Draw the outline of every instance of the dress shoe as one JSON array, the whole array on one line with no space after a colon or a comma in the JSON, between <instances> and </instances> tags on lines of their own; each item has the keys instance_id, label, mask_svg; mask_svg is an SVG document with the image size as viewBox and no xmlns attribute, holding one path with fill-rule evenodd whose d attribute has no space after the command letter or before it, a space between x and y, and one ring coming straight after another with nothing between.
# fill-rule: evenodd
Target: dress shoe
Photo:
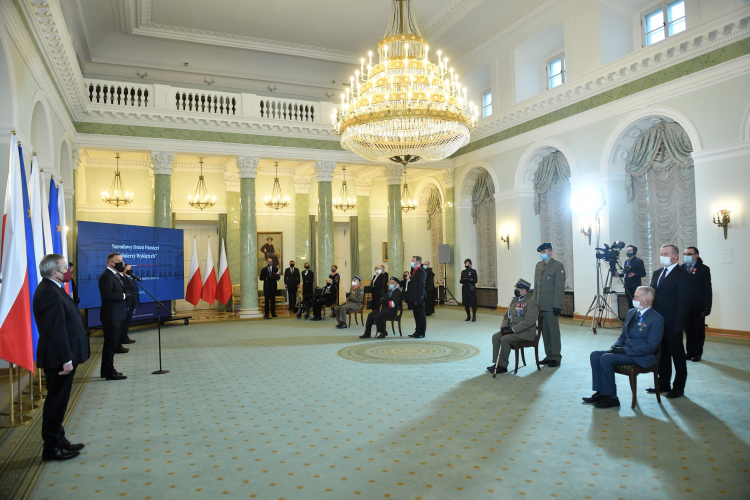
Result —
<instances>
[{"instance_id":1,"label":"dress shoe","mask_svg":"<svg viewBox=\"0 0 750 500\"><path fill-rule=\"evenodd\" d=\"M691 361L696 362L700 362L701 360L701 356L693 356L691 359Z\"/></svg>"},{"instance_id":2,"label":"dress shoe","mask_svg":"<svg viewBox=\"0 0 750 500\"><path fill-rule=\"evenodd\" d=\"M602 394L597 391L590 397L584 397L582 398L583 402L588 404L590 403L594 403L601 400L606 396Z\"/></svg>"},{"instance_id":3,"label":"dress shoe","mask_svg":"<svg viewBox=\"0 0 750 500\"><path fill-rule=\"evenodd\" d=\"M388 336L387 332L381 332L378 336L377 334L377 338L380 339L386 338Z\"/></svg>"},{"instance_id":4,"label":"dress shoe","mask_svg":"<svg viewBox=\"0 0 750 500\"><path fill-rule=\"evenodd\" d=\"M268 320L272 319L268 316L264 316L264 318L262 319Z\"/></svg>"},{"instance_id":5,"label":"dress shoe","mask_svg":"<svg viewBox=\"0 0 750 500\"><path fill-rule=\"evenodd\" d=\"M684 392L682 391L673 389L666 394L666 397L670 399L678 398L684 396Z\"/></svg>"},{"instance_id":6,"label":"dress shoe","mask_svg":"<svg viewBox=\"0 0 750 500\"><path fill-rule=\"evenodd\" d=\"M278 317L277 314L273 313L272 312L272 317Z\"/></svg>"},{"instance_id":7,"label":"dress shoe","mask_svg":"<svg viewBox=\"0 0 750 500\"><path fill-rule=\"evenodd\" d=\"M498 365L496 373L493 366L493 374L497 373L498 374L503 373L507 373L508 371L509 370L505 367L499 367Z\"/></svg>"},{"instance_id":8,"label":"dress shoe","mask_svg":"<svg viewBox=\"0 0 750 500\"><path fill-rule=\"evenodd\" d=\"M547 363L549 367L558 367L560 366L560 362L555 360L551 360Z\"/></svg>"},{"instance_id":9,"label":"dress shoe","mask_svg":"<svg viewBox=\"0 0 750 500\"><path fill-rule=\"evenodd\" d=\"M105 377L107 381L108 380L122 380L127 379L127 376L120 374L115 374L117 375L113 375Z\"/></svg>"},{"instance_id":10,"label":"dress shoe","mask_svg":"<svg viewBox=\"0 0 750 500\"><path fill-rule=\"evenodd\" d=\"M315 317L311 318L311 321L322 321L323 318L321 317Z\"/></svg>"},{"instance_id":11,"label":"dress shoe","mask_svg":"<svg viewBox=\"0 0 750 500\"><path fill-rule=\"evenodd\" d=\"M620 403L618 398L614 397L615 398L608 396L604 396L603 398L595 402L594 405L597 408L607 408L620 407Z\"/></svg>"},{"instance_id":12,"label":"dress shoe","mask_svg":"<svg viewBox=\"0 0 750 500\"><path fill-rule=\"evenodd\" d=\"M132 344L136 343L136 341L132 339L128 338L121 343L126 344Z\"/></svg>"},{"instance_id":13,"label":"dress shoe","mask_svg":"<svg viewBox=\"0 0 750 500\"><path fill-rule=\"evenodd\" d=\"M42 456L42 461L59 461L68 460L77 457L81 453L78 451L66 450L59 447L50 452L44 452Z\"/></svg>"},{"instance_id":14,"label":"dress shoe","mask_svg":"<svg viewBox=\"0 0 750 500\"><path fill-rule=\"evenodd\" d=\"M408 335L408 337L416 339L425 338L425 336L424 334L420 334L414 333L415 334Z\"/></svg>"},{"instance_id":15,"label":"dress shoe","mask_svg":"<svg viewBox=\"0 0 750 500\"><path fill-rule=\"evenodd\" d=\"M550 363L551 360L550 360L546 358L544 359L538 362L543 365L546 364Z\"/></svg>"},{"instance_id":16,"label":"dress shoe","mask_svg":"<svg viewBox=\"0 0 750 500\"><path fill-rule=\"evenodd\" d=\"M128 353L129 351L129 349L121 346L116 349L115 353Z\"/></svg>"},{"instance_id":17,"label":"dress shoe","mask_svg":"<svg viewBox=\"0 0 750 500\"><path fill-rule=\"evenodd\" d=\"M58 447L68 451L78 451L84 448L86 444L80 443L75 444L68 442L70 441L66 441L58 446Z\"/></svg>"},{"instance_id":18,"label":"dress shoe","mask_svg":"<svg viewBox=\"0 0 750 500\"><path fill-rule=\"evenodd\" d=\"M349 327L347 325L346 323L342 323L340 327L341 329L345 329Z\"/></svg>"},{"instance_id":19,"label":"dress shoe","mask_svg":"<svg viewBox=\"0 0 750 500\"><path fill-rule=\"evenodd\" d=\"M367 339L372 338L370 334L365 334L358 337L361 339Z\"/></svg>"},{"instance_id":20,"label":"dress shoe","mask_svg":"<svg viewBox=\"0 0 750 500\"><path fill-rule=\"evenodd\" d=\"M668 388L665 389L662 389L660 388L659 390L660 394L665 394L672 391ZM647 388L646 391L650 394L656 394L656 389L654 388Z\"/></svg>"},{"instance_id":21,"label":"dress shoe","mask_svg":"<svg viewBox=\"0 0 750 500\"><path fill-rule=\"evenodd\" d=\"M468 315L467 318L464 320L467 322L471 321L471 319Z\"/></svg>"},{"instance_id":22,"label":"dress shoe","mask_svg":"<svg viewBox=\"0 0 750 500\"><path fill-rule=\"evenodd\" d=\"M472 321L471 319L472 322L476 322L476 316L472 317Z\"/></svg>"}]
</instances>

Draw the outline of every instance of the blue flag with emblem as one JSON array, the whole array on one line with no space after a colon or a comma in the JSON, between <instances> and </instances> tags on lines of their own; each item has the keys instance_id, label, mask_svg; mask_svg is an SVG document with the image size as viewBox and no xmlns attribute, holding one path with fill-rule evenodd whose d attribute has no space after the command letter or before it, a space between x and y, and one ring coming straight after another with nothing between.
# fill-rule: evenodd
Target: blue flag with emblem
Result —
<instances>
[{"instance_id":1,"label":"blue flag with emblem","mask_svg":"<svg viewBox=\"0 0 750 500\"><path fill-rule=\"evenodd\" d=\"M52 236L52 253L62 254L62 231L59 214L58 203L58 190L56 185L54 179L50 179L49 206L50 225Z\"/></svg>"},{"instance_id":2,"label":"blue flag with emblem","mask_svg":"<svg viewBox=\"0 0 750 500\"><path fill-rule=\"evenodd\" d=\"M29 199L28 188L21 145L19 143L18 148L22 193L22 198L24 213L24 225L26 246L28 286L31 308L30 307L33 354L34 361L36 361L37 346L39 336L33 310L33 300L34 294L38 285L35 252L31 214L31 208Z\"/></svg>"}]
</instances>

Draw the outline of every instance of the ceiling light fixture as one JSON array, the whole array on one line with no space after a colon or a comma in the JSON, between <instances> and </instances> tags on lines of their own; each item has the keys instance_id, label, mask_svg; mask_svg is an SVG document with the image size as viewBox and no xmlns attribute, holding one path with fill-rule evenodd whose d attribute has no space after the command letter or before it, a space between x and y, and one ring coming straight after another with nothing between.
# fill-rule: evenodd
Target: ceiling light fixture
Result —
<instances>
[{"instance_id":1,"label":"ceiling light fixture","mask_svg":"<svg viewBox=\"0 0 750 500\"><path fill-rule=\"evenodd\" d=\"M345 175L346 168L344 165L343 170L344 181L343 179L341 190L340 189L339 198L333 200L333 207L342 211L345 212L348 210L356 208L356 198L350 198Z\"/></svg>"},{"instance_id":2,"label":"ceiling light fixture","mask_svg":"<svg viewBox=\"0 0 750 500\"><path fill-rule=\"evenodd\" d=\"M332 117L333 129L341 138L341 146L368 160L376 162L394 161L399 163L408 158L410 164L440 160L447 157L469 142L470 135L478 120L478 107L467 99L468 90L459 83L458 75L448 65L448 60L439 50L437 63L430 63L428 41L421 36L412 9L411 0L392 0L392 10L386 35L378 44L378 62L373 65L371 51L369 63L365 67L365 59L361 59L361 67L350 80L350 86L342 95L341 109L334 112Z\"/></svg>"},{"instance_id":3,"label":"ceiling light fixture","mask_svg":"<svg viewBox=\"0 0 750 500\"><path fill-rule=\"evenodd\" d=\"M403 212L407 213L416 209L417 207L417 200L411 198L411 196L406 178L406 172L405 168L406 164L404 162L404 186L402 190L401 205Z\"/></svg>"},{"instance_id":4,"label":"ceiling light fixture","mask_svg":"<svg viewBox=\"0 0 750 500\"><path fill-rule=\"evenodd\" d=\"M290 198L287 196L283 196L282 190L279 182L278 173L278 162L275 162L275 172L276 170L271 196L264 196L264 204L268 207L277 210L287 207L290 203Z\"/></svg>"},{"instance_id":5,"label":"ceiling light fixture","mask_svg":"<svg viewBox=\"0 0 750 500\"><path fill-rule=\"evenodd\" d=\"M188 195L189 201L189 205L194 208L200 209L201 211L206 208L212 207L215 203L215 196L211 197L208 193L207 186L206 186L202 169L204 163L202 158L199 159L200 171L199 180L195 192L193 196Z\"/></svg>"},{"instance_id":6,"label":"ceiling light fixture","mask_svg":"<svg viewBox=\"0 0 750 500\"><path fill-rule=\"evenodd\" d=\"M105 203L111 204L117 207L129 204L133 201L133 194L125 190L119 170L119 162L120 156L118 152L115 157L116 159L116 171L109 191L102 192L102 198Z\"/></svg>"}]
</instances>

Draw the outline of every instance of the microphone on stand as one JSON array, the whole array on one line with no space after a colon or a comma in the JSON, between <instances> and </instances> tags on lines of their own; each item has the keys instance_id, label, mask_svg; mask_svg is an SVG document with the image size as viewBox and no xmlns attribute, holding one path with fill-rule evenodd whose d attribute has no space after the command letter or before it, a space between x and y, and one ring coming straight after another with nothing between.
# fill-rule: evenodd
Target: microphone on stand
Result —
<instances>
[{"instance_id":1,"label":"microphone on stand","mask_svg":"<svg viewBox=\"0 0 750 500\"><path fill-rule=\"evenodd\" d=\"M135 275L132 272L127 274L128 276L140 282L142 282L141 278Z\"/></svg>"}]
</instances>

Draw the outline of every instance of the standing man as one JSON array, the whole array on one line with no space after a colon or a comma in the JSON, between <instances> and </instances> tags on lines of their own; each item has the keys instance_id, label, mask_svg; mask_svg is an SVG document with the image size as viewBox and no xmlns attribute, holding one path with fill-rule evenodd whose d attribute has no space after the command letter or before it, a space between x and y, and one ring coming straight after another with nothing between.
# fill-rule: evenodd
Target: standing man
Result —
<instances>
[{"instance_id":1,"label":"standing man","mask_svg":"<svg viewBox=\"0 0 750 500\"><path fill-rule=\"evenodd\" d=\"M520 278L515 286L514 296L504 317L500 331L494 334L492 338L493 350L493 364L486 369L494 374L499 373L506 373L513 342L522 341L533 341L536 337L539 308L535 299L527 294L532 284Z\"/></svg>"},{"instance_id":2,"label":"standing man","mask_svg":"<svg viewBox=\"0 0 750 500\"><path fill-rule=\"evenodd\" d=\"M371 311L380 311L380 302L387 293L388 292L389 282L388 274L383 265L377 265L375 268L375 273L372 278L370 286L372 299L371 306Z\"/></svg>"},{"instance_id":3,"label":"standing man","mask_svg":"<svg viewBox=\"0 0 750 500\"><path fill-rule=\"evenodd\" d=\"M425 315L429 316L435 313L435 284L434 282L435 276L434 270L431 267L429 261L424 261L423 266L426 272L426 285L425 290L426 294L425 307Z\"/></svg>"},{"instance_id":4,"label":"standing man","mask_svg":"<svg viewBox=\"0 0 750 500\"><path fill-rule=\"evenodd\" d=\"M653 272L651 280L651 288L656 290L653 308L664 318L664 334L661 342L662 350L659 371L660 393L666 393L668 398L675 398L683 396L687 377L687 372L685 352L683 344L683 333L690 300L690 290L688 273L684 268L678 265L679 251L675 245L668 244L661 247L660 252L660 259L663 267ZM670 391L673 361L675 369L675 378ZM651 387L648 392L655 393L656 389Z\"/></svg>"},{"instance_id":5,"label":"standing man","mask_svg":"<svg viewBox=\"0 0 750 500\"><path fill-rule=\"evenodd\" d=\"M314 272L310 270L311 267L309 262L304 262L304 271L302 272L303 298L308 295L312 298L314 294Z\"/></svg>"},{"instance_id":6,"label":"standing man","mask_svg":"<svg viewBox=\"0 0 750 500\"><path fill-rule=\"evenodd\" d=\"M624 284L629 310L633 308L633 299L636 289L642 284L641 279L646 276L644 261L636 256L638 248L634 245L629 245L626 249L626 254L627 258L625 264L624 273L620 274L619 278L624 278Z\"/></svg>"},{"instance_id":7,"label":"standing man","mask_svg":"<svg viewBox=\"0 0 750 500\"><path fill-rule=\"evenodd\" d=\"M72 275L75 273L74 269L74 265L71 261L68 264L71 271L71 276L70 283L72 296L74 301L76 305L80 303L80 300L78 296L77 284L76 284L75 280L72 279Z\"/></svg>"},{"instance_id":8,"label":"standing man","mask_svg":"<svg viewBox=\"0 0 750 500\"><path fill-rule=\"evenodd\" d=\"M398 278L394 276L389 283L389 291L379 303L379 307L368 314L365 328L365 332L359 339L371 338L371 330L374 323L376 326L376 338L385 338L387 335L385 321L389 318L397 317L402 301Z\"/></svg>"},{"instance_id":9,"label":"standing man","mask_svg":"<svg viewBox=\"0 0 750 500\"><path fill-rule=\"evenodd\" d=\"M346 300L345 304L333 307L334 314L337 319L337 323L336 328L340 329L344 329L348 327L346 321L348 316L347 311L352 310L360 310L363 306L362 302L364 293L361 284L361 278L358 276L354 276L352 280L352 287L350 292L346 294Z\"/></svg>"},{"instance_id":10,"label":"standing man","mask_svg":"<svg viewBox=\"0 0 750 500\"><path fill-rule=\"evenodd\" d=\"M40 273L43 278L36 290L33 299L33 309L39 334L37 353L37 365L45 371L47 397L43 408L42 437L44 444L42 457L43 461L56 460L67 460L78 456L84 444L72 444L66 439L63 423L68 404L76 367L86 361L90 354L89 341L83 319L76 304L62 288L63 284L70 281L72 271L68 267L63 256L58 254L48 254L40 261Z\"/></svg>"},{"instance_id":11,"label":"standing man","mask_svg":"<svg viewBox=\"0 0 750 500\"><path fill-rule=\"evenodd\" d=\"M710 268L704 264L696 247L688 247L684 253L684 267L688 274L688 281L690 285L690 292L689 307L685 326L686 340L686 358L696 362L701 361L705 336L705 318L710 315L712 304L712 289Z\"/></svg>"},{"instance_id":12,"label":"standing man","mask_svg":"<svg viewBox=\"0 0 750 500\"><path fill-rule=\"evenodd\" d=\"M133 273L132 268L129 264L125 264L125 271L122 275L124 284L131 292L131 296L126 300L127 306L127 315L125 319L120 337L120 346L124 344L131 344L137 342L134 340L129 338L128 334L134 311L136 309L140 306L139 291L137 285L132 277Z\"/></svg>"},{"instance_id":13,"label":"standing man","mask_svg":"<svg viewBox=\"0 0 750 500\"><path fill-rule=\"evenodd\" d=\"M284 273L284 287L286 288L289 305L289 310L293 310L296 308L298 289L301 280L299 270L295 266L295 261L290 261L289 266Z\"/></svg>"},{"instance_id":14,"label":"standing man","mask_svg":"<svg viewBox=\"0 0 750 500\"><path fill-rule=\"evenodd\" d=\"M277 283L280 279L280 275L278 273L278 267L273 265L273 260L271 257L267 257L266 261L267 265L261 270L260 279L263 283L264 301L265 299L264 319L271 319L271 317L277 317L275 310L275 299L277 288Z\"/></svg>"},{"instance_id":15,"label":"standing man","mask_svg":"<svg viewBox=\"0 0 750 500\"><path fill-rule=\"evenodd\" d=\"M426 288L427 273L422 266L422 258L419 256L413 256L411 262L412 273L405 286L406 299L413 313L415 321L415 332L408 336L412 338L424 338L426 335L426 319L425 310Z\"/></svg>"},{"instance_id":16,"label":"standing man","mask_svg":"<svg viewBox=\"0 0 750 500\"><path fill-rule=\"evenodd\" d=\"M539 363L547 364L551 367L559 367L561 360L561 343L559 323L559 316L562 310L565 287L565 272L563 264L553 258L553 250L552 243L546 242L537 248L541 258L541 262L537 263L535 270L534 287L533 293L543 317L543 328L542 333L545 350L545 358Z\"/></svg>"},{"instance_id":17,"label":"standing man","mask_svg":"<svg viewBox=\"0 0 750 500\"><path fill-rule=\"evenodd\" d=\"M107 267L99 278L98 283L101 299L100 317L102 324L104 340L101 362L100 375L107 380L122 380L128 378L115 370L113 362L115 352L129 352L125 347L118 346L123 323L127 317L127 299L130 293L129 288L126 290L119 273L126 270L120 253L114 252L107 255Z\"/></svg>"}]
</instances>

